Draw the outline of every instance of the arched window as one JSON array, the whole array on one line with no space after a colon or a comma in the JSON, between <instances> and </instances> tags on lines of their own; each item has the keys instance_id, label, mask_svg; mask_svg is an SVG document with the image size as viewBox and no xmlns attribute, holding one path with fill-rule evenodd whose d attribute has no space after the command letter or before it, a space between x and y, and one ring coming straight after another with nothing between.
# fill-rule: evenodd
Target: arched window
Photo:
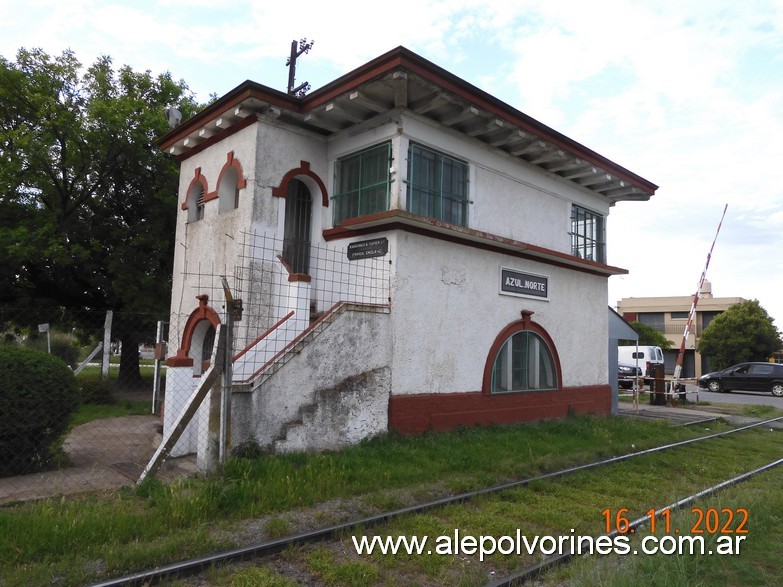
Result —
<instances>
[{"instance_id":1,"label":"arched window","mask_svg":"<svg viewBox=\"0 0 783 587\"><path fill-rule=\"evenodd\" d=\"M199 301L199 306L189 315L181 337L181 345L175 356L167 359L166 364L170 367L193 367L193 375L201 375L205 360L210 360L214 345L216 329L220 324L220 320L217 314L208 304L208 295L203 295L196 296Z\"/></svg>"},{"instance_id":2,"label":"arched window","mask_svg":"<svg viewBox=\"0 0 783 587\"><path fill-rule=\"evenodd\" d=\"M283 258L289 265L293 273L308 274L310 257L311 219L312 197L306 185L298 179L293 179L288 186L288 192L285 205L285 214Z\"/></svg>"},{"instance_id":3,"label":"arched window","mask_svg":"<svg viewBox=\"0 0 783 587\"><path fill-rule=\"evenodd\" d=\"M485 370L485 390L492 394L515 392L554 390L558 389L560 384L560 374L559 361L553 343L545 330L529 319L532 313L524 312L524 319L507 326L497 338L490 352Z\"/></svg>"},{"instance_id":4,"label":"arched window","mask_svg":"<svg viewBox=\"0 0 783 587\"><path fill-rule=\"evenodd\" d=\"M181 210L187 210L187 223L203 220L205 211L204 208L205 202L216 197L214 193L210 194L208 192L207 180L201 173L201 167L195 169L194 177L187 190L184 201L181 205Z\"/></svg>"},{"instance_id":5,"label":"arched window","mask_svg":"<svg viewBox=\"0 0 783 587\"><path fill-rule=\"evenodd\" d=\"M189 191L187 197L188 222L192 222L202 220L204 217L204 199L205 195L203 185L199 182L194 182Z\"/></svg>"},{"instance_id":6,"label":"arched window","mask_svg":"<svg viewBox=\"0 0 783 587\"><path fill-rule=\"evenodd\" d=\"M554 366L554 362L545 342L535 333L528 331L521 331L506 339L496 356L492 374L491 393L498 393L518 391L549 390L557 388L557 379Z\"/></svg>"},{"instance_id":7,"label":"arched window","mask_svg":"<svg viewBox=\"0 0 783 587\"><path fill-rule=\"evenodd\" d=\"M240 189L246 188L247 182L244 176L243 168L239 160L234 157L234 151L229 151L226 156L226 161L218 177L217 194L219 201L218 207L219 213L229 212L239 207L239 199Z\"/></svg>"},{"instance_id":8,"label":"arched window","mask_svg":"<svg viewBox=\"0 0 783 587\"><path fill-rule=\"evenodd\" d=\"M219 209L220 214L237 208L239 203L239 176L235 167L228 167L220 177L218 187Z\"/></svg>"}]
</instances>

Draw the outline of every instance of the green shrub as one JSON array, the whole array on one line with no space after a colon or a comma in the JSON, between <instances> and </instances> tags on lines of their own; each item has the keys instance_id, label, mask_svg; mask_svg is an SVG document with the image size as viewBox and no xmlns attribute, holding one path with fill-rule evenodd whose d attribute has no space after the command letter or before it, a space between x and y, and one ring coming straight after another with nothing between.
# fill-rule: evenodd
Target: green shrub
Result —
<instances>
[{"instance_id":1,"label":"green shrub","mask_svg":"<svg viewBox=\"0 0 783 587\"><path fill-rule=\"evenodd\" d=\"M59 333L52 333L51 340L51 354L61 359L67 364L72 367L76 366L78 362L79 347L78 343L74 337L68 334Z\"/></svg>"},{"instance_id":2,"label":"green shrub","mask_svg":"<svg viewBox=\"0 0 783 587\"><path fill-rule=\"evenodd\" d=\"M79 386L81 403L86 404L113 404L115 400L111 393L112 388L112 384L108 381L99 376L88 375L83 377L78 377L78 382Z\"/></svg>"},{"instance_id":3,"label":"green shrub","mask_svg":"<svg viewBox=\"0 0 783 587\"><path fill-rule=\"evenodd\" d=\"M51 354L61 359L68 365L72 367L77 365L80 351L80 347L76 338L70 334L58 331L51 331L48 336L37 332L33 332L23 340L22 345L27 348L45 351L50 348Z\"/></svg>"},{"instance_id":4,"label":"green shrub","mask_svg":"<svg viewBox=\"0 0 783 587\"><path fill-rule=\"evenodd\" d=\"M78 404L79 389L72 371L62 360L43 352L18 346L0 346L0 476L5 476L36 471L46 467L51 461L59 447L53 446L67 428L71 414Z\"/></svg>"}]
</instances>

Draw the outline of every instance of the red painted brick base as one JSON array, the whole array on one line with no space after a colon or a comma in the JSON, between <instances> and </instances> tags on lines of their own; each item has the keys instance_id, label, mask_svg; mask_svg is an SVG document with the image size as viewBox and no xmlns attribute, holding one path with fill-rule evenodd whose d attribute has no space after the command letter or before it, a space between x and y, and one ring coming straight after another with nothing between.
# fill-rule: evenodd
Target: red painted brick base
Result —
<instances>
[{"instance_id":1,"label":"red painted brick base","mask_svg":"<svg viewBox=\"0 0 783 587\"><path fill-rule=\"evenodd\" d=\"M611 414L611 388L608 384L599 386L575 387L554 391L513 393L498 395L490 395L478 392L392 396L389 403L389 429L405 434L419 434L429 430L442 431L452 429L461 425L476 426L494 424L508 424L521 422L565 417L568 413L606 415Z\"/></svg>"}]
</instances>

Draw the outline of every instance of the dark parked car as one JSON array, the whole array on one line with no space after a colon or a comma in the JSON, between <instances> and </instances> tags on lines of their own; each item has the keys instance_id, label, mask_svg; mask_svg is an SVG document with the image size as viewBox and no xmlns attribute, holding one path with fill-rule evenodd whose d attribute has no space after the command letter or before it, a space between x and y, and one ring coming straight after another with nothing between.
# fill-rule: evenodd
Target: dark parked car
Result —
<instances>
[{"instance_id":1,"label":"dark parked car","mask_svg":"<svg viewBox=\"0 0 783 587\"><path fill-rule=\"evenodd\" d=\"M698 386L714 392L737 390L770 392L777 397L783 397L783 364L764 362L751 362L735 365L724 370L706 374L699 378Z\"/></svg>"},{"instance_id":2,"label":"dark parked car","mask_svg":"<svg viewBox=\"0 0 783 587\"><path fill-rule=\"evenodd\" d=\"M622 364L618 364L618 386L624 389L632 389L635 378L642 376L642 369L634 365Z\"/></svg>"}]
</instances>

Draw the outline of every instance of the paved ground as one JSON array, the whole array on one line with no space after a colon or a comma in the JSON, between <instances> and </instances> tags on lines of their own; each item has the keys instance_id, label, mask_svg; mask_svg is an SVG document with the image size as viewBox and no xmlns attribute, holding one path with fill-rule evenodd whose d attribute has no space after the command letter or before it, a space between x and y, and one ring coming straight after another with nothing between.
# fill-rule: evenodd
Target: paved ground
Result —
<instances>
[{"instance_id":1,"label":"paved ground","mask_svg":"<svg viewBox=\"0 0 783 587\"><path fill-rule=\"evenodd\" d=\"M735 425L739 426L760 421L759 418L738 415L722 406L706 405L700 407L697 400L704 395L700 391L697 396L694 388L688 386L689 391L686 396L689 403L687 407L680 405L650 405L650 395L646 393L639 394L638 405L628 402L622 401L618 403L618 416L651 419L665 419L675 424L690 425L702 422L708 422L721 418ZM731 397L724 394L721 398L726 404L731 404ZM783 422L770 423L770 427L783 428Z\"/></svg>"},{"instance_id":2,"label":"paved ground","mask_svg":"<svg viewBox=\"0 0 783 587\"><path fill-rule=\"evenodd\" d=\"M12 477L0 478L0 504L21 500L37 499L54 495L70 495L90 491L112 490L122 486L135 483L154 452L159 441L160 417L151 416L128 416L98 420L76 427L67 437L63 447L73 466L60 470ZM197 471L193 456L168 460L158 477L165 481Z\"/></svg>"},{"instance_id":3,"label":"paved ground","mask_svg":"<svg viewBox=\"0 0 783 587\"><path fill-rule=\"evenodd\" d=\"M744 417L717 411L687 407L658 406L641 403L636 408L632 403L620 402L618 406L618 416L646 419L666 419L674 424L687 425L713 421L722 418L736 425L742 425L758 421L758 418Z\"/></svg>"}]
</instances>

